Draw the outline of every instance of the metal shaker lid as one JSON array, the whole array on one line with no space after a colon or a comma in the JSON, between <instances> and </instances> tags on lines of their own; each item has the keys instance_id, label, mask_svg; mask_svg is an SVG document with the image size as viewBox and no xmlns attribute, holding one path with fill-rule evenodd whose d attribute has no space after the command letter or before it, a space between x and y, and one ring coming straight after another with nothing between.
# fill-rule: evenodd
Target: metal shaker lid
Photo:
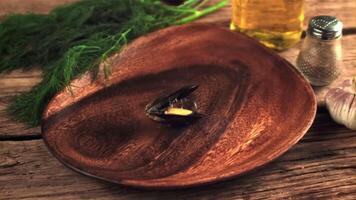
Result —
<instances>
[{"instance_id":1,"label":"metal shaker lid","mask_svg":"<svg viewBox=\"0 0 356 200\"><path fill-rule=\"evenodd\" d=\"M309 22L308 28L307 32L311 35L317 38L324 40L330 40L334 39L339 38L342 34L343 23L335 17L333 16L314 16Z\"/></svg>"}]
</instances>

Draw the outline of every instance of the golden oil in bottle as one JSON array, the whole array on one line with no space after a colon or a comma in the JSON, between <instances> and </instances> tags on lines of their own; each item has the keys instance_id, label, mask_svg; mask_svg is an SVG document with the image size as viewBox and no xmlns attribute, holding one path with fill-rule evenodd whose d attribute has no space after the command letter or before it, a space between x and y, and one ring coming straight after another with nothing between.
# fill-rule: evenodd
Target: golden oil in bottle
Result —
<instances>
[{"instance_id":1,"label":"golden oil in bottle","mask_svg":"<svg viewBox=\"0 0 356 200\"><path fill-rule=\"evenodd\" d=\"M304 0L232 0L232 20L230 28L233 30L237 30L245 33L250 36L255 38L268 47L279 50L287 49L297 43L300 39L302 31L304 16Z\"/></svg>"}]
</instances>

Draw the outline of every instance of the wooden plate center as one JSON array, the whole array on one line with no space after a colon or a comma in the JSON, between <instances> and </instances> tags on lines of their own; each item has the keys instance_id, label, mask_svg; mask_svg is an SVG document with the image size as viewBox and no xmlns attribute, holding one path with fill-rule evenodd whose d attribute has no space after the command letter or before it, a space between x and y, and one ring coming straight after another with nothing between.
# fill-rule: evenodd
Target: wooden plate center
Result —
<instances>
[{"instance_id":1,"label":"wooden plate center","mask_svg":"<svg viewBox=\"0 0 356 200\"><path fill-rule=\"evenodd\" d=\"M73 160L77 157L83 157L78 162L90 160L90 165L101 168L107 168L101 162L111 159L121 164L116 166L111 165L108 169L114 169L122 172L125 178L148 178L168 176L190 165L206 153L224 132L228 125L242 104L249 85L249 74L246 67L236 61L233 66L227 67L208 65L181 67L160 72L156 74L148 74L113 85L86 98L76 104L65 109L49 119L56 125L47 127L52 134L61 134L61 141L70 141L67 143L57 142L62 144L62 151L73 152L69 155ZM145 114L145 106L156 97L169 93L188 84L199 84L199 89L194 93L199 112L204 115L194 125L178 128L152 121ZM221 87L215 87L216 83Z\"/></svg>"}]
</instances>

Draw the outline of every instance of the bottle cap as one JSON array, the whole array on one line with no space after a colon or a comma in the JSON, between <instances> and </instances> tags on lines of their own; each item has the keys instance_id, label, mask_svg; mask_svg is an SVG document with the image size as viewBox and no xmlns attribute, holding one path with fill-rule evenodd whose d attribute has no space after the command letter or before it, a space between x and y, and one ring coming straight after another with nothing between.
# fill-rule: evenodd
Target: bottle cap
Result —
<instances>
[{"instance_id":1,"label":"bottle cap","mask_svg":"<svg viewBox=\"0 0 356 200\"><path fill-rule=\"evenodd\" d=\"M330 40L339 38L342 34L343 23L335 17L333 16L327 16L323 15L325 16L316 16L312 18L309 22L308 29L307 31L310 35L323 40Z\"/></svg>"}]
</instances>

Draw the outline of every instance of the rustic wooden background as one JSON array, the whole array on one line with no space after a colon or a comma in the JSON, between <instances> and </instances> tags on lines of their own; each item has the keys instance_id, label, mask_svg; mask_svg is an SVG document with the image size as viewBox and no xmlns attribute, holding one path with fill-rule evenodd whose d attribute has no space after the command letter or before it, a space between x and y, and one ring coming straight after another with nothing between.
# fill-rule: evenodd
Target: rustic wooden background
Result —
<instances>
[{"instance_id":1,"label":"rustic wooden background","mask_svg":"<svg viewBox=\"0 0 356 200\"><path fill-rule=\"evenodd\" d=\"M323 108L319 109L316 120L312 128L300 142L278 159L264 167L241 177L229 181L188 189L165 191L143 190L125 187L96 180L76 173L65 167L49 154L42 141L39 128L28 129L24 125L11 121L4 113L4 109L14 95L29 89L40 80L41 74L37 69L29 72L16 71L9 74L0 74L0 199L62 199L203 199L317 199L356 199L356 131L352 131L334 123L330 118L327 111ZM338 16L345 24L343 43L344 57L344 66L353 70L356 66L356 0L306 0L307 19L314 15L325 14ZM57 5L70 2L75 0L0 0L0 19L10 12L26 13L31 11L45 13ZM222 26L228 26L230 15L230 5L218 12L204 18L199 21L216 23ZM279 54L293 63L300 45Z\"/></svg>"}]
</instances>

